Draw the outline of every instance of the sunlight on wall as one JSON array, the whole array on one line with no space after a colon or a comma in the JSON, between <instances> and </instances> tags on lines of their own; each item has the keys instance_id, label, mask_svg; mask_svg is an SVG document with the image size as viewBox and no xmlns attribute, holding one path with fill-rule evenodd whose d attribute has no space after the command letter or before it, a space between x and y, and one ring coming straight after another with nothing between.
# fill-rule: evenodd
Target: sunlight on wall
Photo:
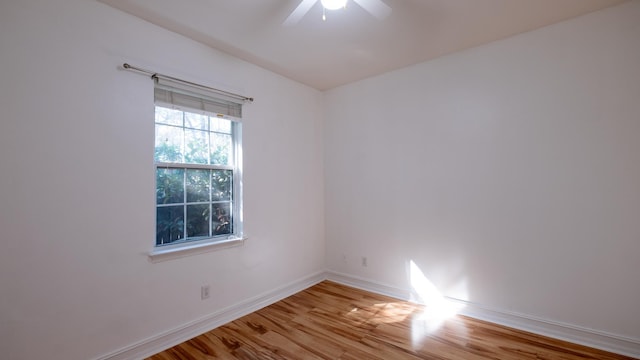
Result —
<instances>
[{"instance_id":1,"label":"sunlight on wall","mask_svg":"<svg viewBox=\"0 0 640 360\"><path fill-rule=\"evenodd\" d=\"M424 274L414 261L410 260L408 266L408 273L411 286L418 298L412 300L425 305L424 312L412 318L411 329L412 341L415 347L420 343L425 336L439 329L447 319L453 317L461 311L465 305L446 299L435 286Z\"/></svg>"}]
</instances>

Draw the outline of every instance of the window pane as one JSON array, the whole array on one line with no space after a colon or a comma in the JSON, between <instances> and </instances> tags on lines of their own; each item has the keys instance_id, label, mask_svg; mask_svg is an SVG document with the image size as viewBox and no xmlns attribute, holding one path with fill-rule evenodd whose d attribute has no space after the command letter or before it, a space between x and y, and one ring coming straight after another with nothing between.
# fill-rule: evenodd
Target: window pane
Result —
<instances>
[{"instance_id":1,"label":"window pane","mask_svg":"<svg viewBox=\"0 0 640 360\"><path fill-rule=\"evenodd\" d=\"M158 246L192 239L197 240L213 236L233 234L234 228L232 214L235 199L233 192L234 170L210 169L216 165L232 166L235 164L234 153L234 123L227 119L163 107L156 105L155 124L155 160L158 165L156 169L156 199L157 203L156 226L156 242ZM161 163L195 164L186 165L182 168L172 168Z\"/></svg>"},{"instance_id":2,"label":"window pane","mask_svg":"<svg viewBox=\"0 0 640 360\"><path fill-rule=\"evenodd\" d=\"M211 170L196 170L188 169L186 175L187 202L209 202L210 176Z\"/></svg>"},{"instance_id":3,"label":"window pane","mask_svg":"<svg viewBox=\"0 0 640 360\"><path fill-rule=\"evenodd\" d=\"M187 205L187 234L188 238L195 237L209 236L209 223L210 208L209 204L200 204L198 205Z\"/></svg>"},{"instance_id":4,"label":"window pane","mask_svg":"<svg viewBox=\"0 0 640 360\"><path fill-rule=\"evenodd\" d=\"M157 204L161 204L180 203L184 202L184 169L166 169L158 168L156 171L156 182Z\"/></svg>"},{"instance_id":5,"label":"window pane","mask_svg":"<svg viewBox=\"0 0 640 360\"><path fill-rule=\"evenodd\" d=\"M184 226L184 210L183 206L168 206L166 207L161 207L157 208L156 229L156 244L158 245L167 244L180 239L184 238L183 230Z\"/></svg>"},{"instance_id":6,"label":"window pane","mask_svg":"<svg viewBox=\"0 0 640 360\"><path fill-rule=\"evenodd\" d=\"M230 165L232 159L231 155L232 145L232 139L231 135L224 134L212 133L211 136L211 163L218 165Z\"/></svg>"},{"instance_id":7,"label":"window pane","mask_svg":"<svg viewBox=\"0 0 640 360\"><path fill-rule=\"evenodd\" d=\"M201 130L208 130L208 116L192 113L185 112L185 127L190 128Z\"/></svg>"},{"instance_id":8,"label":"window pane","mask_svg":"<svg viewBox=\"0 0 640 360\"><path fill-rule=\"evenodd\" d=\"M233 172L229 170L214 170L212 173L212 185L211 183L212 199L214 201L230 201L231 199L232 184L233 178Z\"/></svg>"},{"instance_id":9,"label":"window pane","mask_svg":"<svg viewBox=\"0 0 640 360\"><path fill-rule=\"evenodd\" d=\"M177 110L156 106L155 109L155 122L158 123L173 125L182 126L183 124L183 111Z\"/></svg>"},{"instance_id":10,"label":"window pane","mask_svg":"<svg viewBox=\"0 0 640 360\"><path fill-rule=\"evenodd\" d=\"M232 232L232 221L230 207L230 203L218 203L216 204L212 204L213 212L213 217L212 222L214 235L231 234Z\"/></svg>"},{"instance_id":11,"label":"window pane","mask_svg":"<svg viewBox=\"0 0 640 360\"><path fill-rule=\"evenodd\" d=\"M209 132L197 130L193 130L185 129L185 139L186 143L185 152L185 163L208 164L208 156L207 152L208 146L208 138Z\"/></svg>"},{"instance_id":12,"label":"window pane","mask_svg":"<svg viewBox=\"0 0 640 360\"><path fill-rule=\"evenodd\" d=\"M156 124L155 151L155 160L159 162L182 162L183 136L183 132L182 128L173 126L161 125Z\"/></svg>"},{"instance_id":13,"label":"window pane","mask_svg":"<svg viewBox=\"0 0 640 360\"><path fill-rule=\"evenodd\" d=\"M231 122L232 121L221 118L213 117L211 119L211 131L227 133L227 134L231 134Z\"/></svg>"}]
</instances>

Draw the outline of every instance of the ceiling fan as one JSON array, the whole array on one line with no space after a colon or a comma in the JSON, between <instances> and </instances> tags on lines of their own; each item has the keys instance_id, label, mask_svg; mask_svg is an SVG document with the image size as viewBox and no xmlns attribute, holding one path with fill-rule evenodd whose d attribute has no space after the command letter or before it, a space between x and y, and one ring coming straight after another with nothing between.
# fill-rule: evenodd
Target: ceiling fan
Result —
<instances>
[{"instance_id":1,"label":"ceiling fan","mask_svg":"<svg viewBox=\"0 0 640 360\"><path fill-rule=\"evenodd\" d=\"M345 7L348 0L301 0L299 4L286 19L282 25L289 26L294 25L299 22L314 5L319 1L323 7L323 10L336 10ZM391 12L391 8L381 0L352 0L357 4L376 18L382 19L388 16ZM323 12L323 21L325 18Z\"/></svg>"}]
</instances>

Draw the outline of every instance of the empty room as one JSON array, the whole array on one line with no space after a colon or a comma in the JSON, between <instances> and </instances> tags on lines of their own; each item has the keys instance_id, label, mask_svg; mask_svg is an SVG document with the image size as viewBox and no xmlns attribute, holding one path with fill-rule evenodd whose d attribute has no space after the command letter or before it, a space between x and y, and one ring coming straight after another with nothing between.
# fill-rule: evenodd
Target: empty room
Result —
<instances>
[{"instance_id":1,"label":"empty room","mask_svg":"<svg viewBox=\"0 0 640 360\"><path fill-rule=\"evenodd\" d=\"M0 358L10 360L247 359L640 359L640 0L21 0L0 2L0 230Z\"/></svg>"}]
</instances>

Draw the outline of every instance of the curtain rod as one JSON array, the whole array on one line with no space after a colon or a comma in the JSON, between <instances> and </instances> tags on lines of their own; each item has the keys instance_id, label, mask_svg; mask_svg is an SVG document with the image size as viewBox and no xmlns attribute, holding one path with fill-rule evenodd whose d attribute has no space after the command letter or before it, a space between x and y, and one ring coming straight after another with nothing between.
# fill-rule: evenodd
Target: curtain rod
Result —
<instances>
[{"instance_id":1,"label":"curtain rod","mask_svg":"<svg viewBox=\"0 0 640 360\"><path fill-rule=\"evenodd\" d=\"M165 75L154 72L133 66L127 63L122 64L123 69L135 71L149 75L154 79L160 77L168 79L174 81L186 84L204 89L215 92L222 95L232 97L244 101L253 102L254 99L252 97L248 97L241 95L214 88L199 84L188 81Z\"/></svg>"}]
</instances>

